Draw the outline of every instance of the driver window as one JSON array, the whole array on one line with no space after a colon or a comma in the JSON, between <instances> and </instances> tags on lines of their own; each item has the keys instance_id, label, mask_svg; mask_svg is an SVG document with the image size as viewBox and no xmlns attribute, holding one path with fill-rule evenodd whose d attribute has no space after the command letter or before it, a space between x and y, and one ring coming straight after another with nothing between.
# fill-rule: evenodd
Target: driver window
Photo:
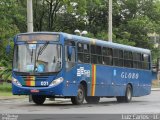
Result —
<instances>
[{"instance_id":1,"label":"driver window","mask_svg":"<svg viewBox=\"0 0 160 120\"><path fill-rule=\"evenodd\" d=\"M71 46L65 46L65 61L68 62L75 62L75 47Z\"/></svg>"},{"instance_id":2,"label":"driver window","mask_svg":"<svg viewBox=\"0 0 160 120\"><path fill-rule=\"evenodd\" d=\"M75 42L73 41L66 41L65 46L65 54L66 68L68 69L72 68L74 66L76 57L75 50Z\"/></svg>"}]
</instances>

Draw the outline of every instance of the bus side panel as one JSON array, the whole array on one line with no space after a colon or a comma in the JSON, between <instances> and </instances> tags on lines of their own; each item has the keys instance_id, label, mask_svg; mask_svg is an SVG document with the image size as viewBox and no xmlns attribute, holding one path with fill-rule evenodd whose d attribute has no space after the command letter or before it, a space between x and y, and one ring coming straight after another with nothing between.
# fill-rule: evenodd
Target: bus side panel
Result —
<instances>
[{"instance_id":1,"label":"bus side panel","mask_svg":"<svg viewBox=\"0 0 160 120\"><path fill-rule=\"evenodd\" d=\"M111 94L114 96L123 96L125 95L126 87L127 84L131 84L133 88L133 96L141 96L150 94L151 88L151 72L146 70L141 70L131 69L115 67L109 70L113 72L109 74L112 74L113 76L111 83L112 90L115 92Z\"/></svg>"},{"instance_id":2,"label":"bus side panel","mask_svg":"<svg viewBox=\"0 0 160 120\"><path fill-rule=\"evenodd\" d=\"M113 85L111 86L113 86L115 91L114 96L124 96L125 94L126 87L127 81L127 79L123 78L123 75L122 75L125 70L125 68L113 67L112 69L112 73L113 77L112 82Z\"/></svg>"},{"instance_id":3,"label":"bus side panel","mask_svg":"<svg viewBox=\"0 0 160 120\"><path fill-rule=\"evenodd\" d=\"M139 89L140 91L139 86L139 80L140 72L137 70L136 69L123 68L119 70L121 71L120 72L119 77L121 81L124 80L125 80L124 86L125 85L124 91L124 95L125 95L126 89L127 84L131 84L133 92L133 96L136 96L134 95L139 94Z\"/></svg>"},{"instance_id":4,"label":"bus side panel","mask_svg":"<svg viewBox=\"0 0 160 120\"><path fill-rule=\"evenodd\" d=\"M93 74L92 73L92 65L90 64L82 64L78 63L77 66L76 73L77 81L77 85L79 85L83 80L87 85L87 89L86 87L87 91L87 95L91 95L92 81L91 79Z\"/></svg>"},{"instance_id":5,"label":"bus side panel","mask_svg":"<svg viewBox=\"0 0 160 120\"><path fill-rule=\"evenodd\" d=\"M87 86L87 90L88 94L90 94L91 74L91 65L89 64L76 64L74 67L69 70L66 70L64 79L65 79L64 85L65 84L63 92L64 94L64 96L75 96L77 95L78 87L82 81L86 82Z\"/></svg>"},{"instance_id":6,"label":"bus side panel","mask_svg":"<svg viewBox=\"0 0 160 120\"><path fill-rule=\"evenodd\" d=\"M120 77L121 75L122 68L114 68L110 66L108 66L96 65L96 72L94 73L96 78L95 83L94 85L93 82L93 76L91 76L91 92L92 94L89 95L93 96L123 96L125 95L126 85L126 79L123 79ZM95 91L92 86L94 86L95 84ZM92 73L93 75L93 70L91 70L92 71L91 75ZM93 69L93 65L92 64L92 69ZM93 90L95 93L92 92Z\"/></svg>"},{"instance_id":7,"label":"bus side panel","mask_svg":"<svg viewBox=\"0 0 160 120\"><path fill-rule=\"evenodd\" d=\"M112 73L109 67L100 65L96 65L96 85L95 92L95 96L112 96L114 94L114 90L111 86L112 80Z\"/></svg>"},{"instance_id":8,"label":"bus side panel","mask_svg":"<svg viewBox=\"0 0 160 120\"><path fill-rule=\"evenodd\" d=\"M147 71L141 71L141 75L139 81L140 81L139 84L140 82L139 86L140 84L139 89L140 87L139 92L139 96L147 95L151 93L151 85L152 77L152 73L153 72L149 71L145 70Z\"/></svg>"},{"instance_id":9,"label":"bus side panel","mask_svg":"<svg viewBox=\"0 0 160 120\"><path fill-rule=\"evenodd\" d=\"M63 95L66 96L76 96L77 94L78 87L77 82L77 72L76 74L77 69L76 71L77 67L76 65L72 67L73 68L67 69L65 70L64 75L64 82Z\"/></svg>"},{"instance_id":10,"label":"bus side panel","mask_svg":"<svg viewBox=\"0 0 160 120\"><path fill-rule=\"evenodd\" d=\"M128 77L130 77L127 79L127 83L131 83L133 88L133 96L142 96L150 94L151 90L151 72L146 70L140 70L132 69L128 69L127 73L129 73L127 76ZM131 79L130 76L129 74L131 73Z\"/></svg>"}]
</instances>

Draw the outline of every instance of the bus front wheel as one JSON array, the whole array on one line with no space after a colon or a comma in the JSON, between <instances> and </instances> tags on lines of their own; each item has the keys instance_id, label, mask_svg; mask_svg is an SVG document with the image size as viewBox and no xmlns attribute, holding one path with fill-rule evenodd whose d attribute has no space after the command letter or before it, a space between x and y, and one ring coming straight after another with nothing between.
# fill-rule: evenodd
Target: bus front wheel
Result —
<instances>
[{"instance_id":1,"label":"bus front wheel","mask_svg":"<svg viewBox=\"0 0 160 120\"><path fill-rule=\"evenodd\" d=\"M78 91L77 96L71 97L71 100L72 104L77 105L79 105L83 103L85 95L85 90L82 84L80 84L78 88Z\"/></svg>"},{"instance_id":2,"label":"bus front wheel","mask_svg":"<svg viewBox=\"0 0 160 120\"><path fill-rule=\"evenodd\" d=\"M38 105L42 105L45 101L46 97L41 95L32 95L32 99L34 103Z\"/></svg>"}]
</instances>

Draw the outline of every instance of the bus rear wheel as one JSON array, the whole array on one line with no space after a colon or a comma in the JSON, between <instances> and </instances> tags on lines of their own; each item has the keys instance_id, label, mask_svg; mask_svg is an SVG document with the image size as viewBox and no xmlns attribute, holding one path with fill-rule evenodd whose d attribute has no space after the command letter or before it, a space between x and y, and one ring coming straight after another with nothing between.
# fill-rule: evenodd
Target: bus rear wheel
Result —
<instances>
[{"instance_id":1,"label":"bus rear wheel","mask_svg":"<svg viewBox=\"0 0 160 120\"><path fill-rule=\"evenodd\" d=\"M118 96L117 98L117 102L127 102L125 103L131 102L132 98L132 89L131 85L128 84L126 88L125 96Z\"/></svg>"},{"instance_id":2,"label":"bus rear wheel","mask_svg":"<svg viewBox=\"0 0 160 120\"><path fill-rule=\"evenodd\" d=\"M82 84L80 84L78 88L78 91L77 96L71 97L71 100L72 104L77 105L79 105L83 103L85 96L85 90Z\"/></svg>"},{"instance_id":3,"label":"bus rear wheel","mask_svg":"<svg viewBox=\"0 0 160 120\"><path fill-rule=\"evenodd\" d=\"M99 97L85 96L87 97L85 99L88 104L95 104L99 103L100 99L100 97Z\"/></svg>"},{"instance_id":4,"label":"bus rear wheel","mask_svg":"<svg viewBox=\"0 0 160 120\"><path fill-rule=\"evenodd\" d=\"M32 95L32 99L34 103L38 105L42 105L45 101L46 97L41 95Z\"/></svg>"},{"instance_id":5,"label":"bus rear wheel","mask_svg":"<svg viewBox=\"0 0 160 120\"><path fill-rule=\"evenodd\" d=\"M131 102L132 98L132 89L131 85L127 85L126 91L124 99L125 102Z\"/></svg>"}]
</instances>

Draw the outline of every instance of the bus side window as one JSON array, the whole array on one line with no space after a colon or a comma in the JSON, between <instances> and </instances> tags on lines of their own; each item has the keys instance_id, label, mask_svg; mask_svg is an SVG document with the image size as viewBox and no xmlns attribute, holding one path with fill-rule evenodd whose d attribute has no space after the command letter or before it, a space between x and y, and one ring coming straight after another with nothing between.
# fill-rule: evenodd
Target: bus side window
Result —
<instances>
[{"instance_id":1,"label":"bus side window","mask_svg":"<svg viewBox=\"0 0 160 120\"><path fill-rule=\"evenodd\" d=\"M97 46L96 48L97 60L97 64L102 64L102 50L101 46Z\"/></svg>"},{"instance_id":2,"label":"bus side window","mask_svg":"<svg viewBox=\"0 0 160 120\"><path fill-rule=\"evenodd\" d=\"M118 60L119 56L119 50L117 49L113 49L113 65L118 66L119 66L119 58Z\"/></svg>"},{"instance_id":3,"label":"bus side window","mask_svg":"<svg viewBox=\"0 0 160 120\"><path fill-rule=\"evenodd\" d=\"M123 67L124 63L123 54L123 50L119 50L119 66Z\"/></svg>"},{"instance_id":4,"label":"bus side window","mask_svg":"<svg viewBox=\"0 0 160 120\"><path fill-rule=\"evenodd\" d=\"M138 68L138 62L137 57L137 53L133 53L133 68Z\"/></svg>"},{"instance_id":5,"label":"bus side window","mask_svg":"<svg viewBox=\"0 0 160 120\"><path fill-rule=\"evenodd\" d=\"M139 53L137 53L137 55L138 67L140 69L142 69L142 63L141 60L142 62L141 58L141 54Z\"/></svg>"},{"instance_id":6,"label":"bus side window","mask_svg":"<svg viewBox=\"0 0 160 120\"><path fill-rule=\"evenodd\" d=\"M149 70L150 68L150 59L148 54L142 54L142 68L145 69Z\"/></svg>"},{"instance_id":7,"label":"bus side window","mask_svg":"<svg viewBox=\"0 0 160 120\"><path fill-rule=\"evenodd\" d=\"M109 65L113 65L113 52L112 48L107 48L107 55L109 59L108 63Z\"/></svg>"},{"instance_id":8,"label":"bus side window","mask_svg":"<svg viewBox=\"0 0 160 120\"><path fill-rule=\"evenodd\" d=\"M77 47L78 51L77 49L78 53L78 62L82 63L83 61L84 63L84 54L83 53L84 49L82 48L84 48L82 43L77 43Z\"/></svg>"},{"instance_id":9,"label":"bus side window","mask_svg":"<svg viewBox=\"0 0 160 120\"><path fill-rule=\"evenodd\" d=\"M141 55L140 53L139 53L133 53L133 68L142 69L142 63L141 60L142 62Z\"/></svg>"},{"instance_id":10,"label":"bus side window","mask_svg":"<svg viewBox=\"0 0 160 120\"><path fill-rule=\"evenodd\" d=\"M84 63L90 63L90 48L89 44L85 44L83 45L84 49Z\"/></svg>"},{"instance_id":11,"label":"bus side window","mask_svg":"<svg viewBox=\"0 0 160 120\"><path fill-rule=\"evenodd\" d=\"M93 64L97 64L97 60L96 49L96 45L91 45L91 63Z\"/></svg>"},{"instance_id":12,"label":"bus side window","mask_svg":"<svg viewBox=\"0 0 160 120\"><path fill-rule=\"evenodd\" d=\"M124 66L130 68L134 67L133 66L133 56L132 52L128 51L124 51Z\"/></svg>"},{"instance_id":13,"label":"bus side window","mask_svg":"<svg viewBox=\"0 0 160 120\"><path fill-rule=\"evenodd\" d=\"M103 64L108 65L112 65L112 59L113 55L112 50L111 48L103 47L102 51L103 55Z\"/></svg>"}]
</instances>

